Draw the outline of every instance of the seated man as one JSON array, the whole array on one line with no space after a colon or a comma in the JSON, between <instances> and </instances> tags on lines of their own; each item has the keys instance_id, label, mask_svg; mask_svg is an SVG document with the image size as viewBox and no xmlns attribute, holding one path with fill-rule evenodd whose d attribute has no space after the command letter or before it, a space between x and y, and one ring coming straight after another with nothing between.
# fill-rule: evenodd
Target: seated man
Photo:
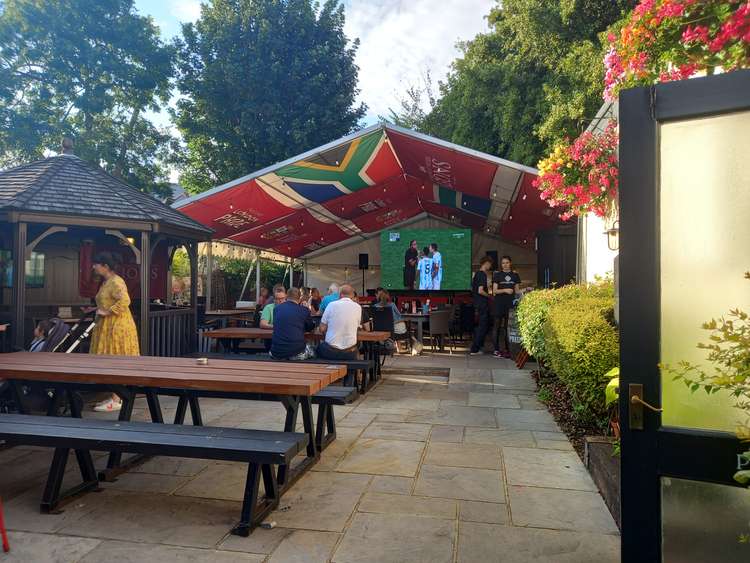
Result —
<instances>
[{"instance_id":1,"label":"seated man","mask_svg":"<svg viewBox=\"0 0 750 563\"><path fill-rule=\"evenodd\" d=\"M301 293L299 289L292 287L286 294L286 301L274 307L273 334L270 352L273 358L287 360L304 360L312 357L312 349L308 350L305 339L305 332L312 330L315 326L308 309L300 304Z\"/></svg>"},{"instance_id":2,"label":"seated man","mask_svg":"<svg viewBox=\"0 0 750 563\"><path fill-rule=\"evenodd\" d=\"M319 357L332 360L338 360L357 359L357 334L362 318L362 311L361 306L353 301L354 290L350 285L346 284L340 287L340 298L328 304L323 314L320 325L320 332L325 335L325 339L318 345L318 353Z\"/></svg>"},{"instance_id":3,"label":"seated man","mask_svg":"<svg viewBox=\"0 0 750 563\"><path fill-rule=\"evenodd\" d=\"M323 298L320 305L320 310L323 314L328 305L333 302L339 299L340 296L339 291L339 286L335 283L333 283L329 286L327 295Z\"/></svg>"},{"instance_id":4,"label":"seated man","mask_svg":"<svg viewBox=\"0 0 750 563\"><path fill-rule=\"evenodd\" d=\"M286 299L286 291L284 287L280 285L276 285L273 289L273 293L274 297L273 301L264 306L259 324L260 328L273 329L274 310L276 306L282 304Z\"/></svg>"}]
</instances>

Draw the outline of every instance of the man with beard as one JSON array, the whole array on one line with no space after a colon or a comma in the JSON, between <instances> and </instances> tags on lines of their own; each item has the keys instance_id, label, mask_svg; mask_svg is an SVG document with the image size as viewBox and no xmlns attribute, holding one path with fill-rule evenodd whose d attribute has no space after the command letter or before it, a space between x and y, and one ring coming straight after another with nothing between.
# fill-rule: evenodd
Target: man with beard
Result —
<instances>
[{"instance_id":1,"label":"man with beard","mask_svg":"<svg viewBox=\"0 0 750 563\"><path fill-rule=\"evenodd\" d=\"M408 249L406 250L404 260L404 286L408 289L414 289L416 277L417 265L418 257L417 242L416 240L412 240Z\"/></svg>"}]
</instances>

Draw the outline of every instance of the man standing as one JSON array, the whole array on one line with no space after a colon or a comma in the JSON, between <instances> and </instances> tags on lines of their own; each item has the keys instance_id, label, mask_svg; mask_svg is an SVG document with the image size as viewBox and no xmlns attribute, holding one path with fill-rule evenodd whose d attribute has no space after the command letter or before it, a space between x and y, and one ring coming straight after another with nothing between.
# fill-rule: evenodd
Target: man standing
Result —
<instances>
[{"instance_id":1,"label":"man standing","mask_svg":"<svg viewBox=\"0 0 750 563\"><path fill-rule=\"evenodd\" d=\"M438 250L438 246L437 243L432 243L429 247L433 264L432 267L432 290L440 290L443 273L442 257Z\"/></svg>"},{"instance_id":2,"label":"man standing","mask_svg":"<svg viewBox=\"0 0 750 563\"><path fill-rule=\"evenodd\" d=\"M408 249L406 250L404 260L404 284L405 288L414 290L416 275L416 269L418 258L417 240L412 240Z\"/></svg>"},{"instance_id":3,"label":"man standing","mask_svg":"<svg viewBox=\"0 0 750 563\"><path fill-rule=\"evenodd\" d=\"M474 339L470 351L470 355L480 355L484 353L484 343L489 327L489 296L488 273L492 266L492 259L486 256L480 260L480 268L473 277L472 286L473 304L478 317L478 320L474 335Z\"/></svg>"},{"instance_id":4,"label":"man standing","mask_svg":"<svg viewBox=\"0 0 750 563\"><path fill-rule=\"evenodd\" d=\"M305 333L314 328L314 323L307 308L299 303L301 294L299 289L291 287L286 295L286 301L274 307L273 337L270 351L272 358L286 360L304 360L312 357L312 350L307 348L305 337Z\"/></svg>"},{"instance_id":5,"label":"man standing","mask_svg":"<svg viewBox=\"0 0 750 563\"><path fill-rule=\"evenodd\" d=\"M422 256L419 261L417 269L418 269L420 281L419 282L419 290L432 290L432 259L430 256L430 252L429 247L424 247Z\"/></svg>"},{"instance_id":6,"label":"man standing","mask_svg":"<svg viewBox=\"0 0 750 563\"><path fill-rule=\"evenodd\" d=\"M335 283L333 283L329 286L327 295L323 298L320 305L320 310L323 314L328 305L334 301L339 300L339 286Z\"/></svg>"},{"instance_id":7,"label":"man standing","mask_svg":"<svg viewBox=\"0 0 750 563\"><path fill-rule=\"evenodd\" d=\"M340 360L357 359L357 335L362 319L362 307L351 299L355 295L352 286L345 284L340 287L340 298L330 303L323 314L319 328L325 339L318 345L318 353L319 357L332 360Z\"/></svg>"}]
</instances>

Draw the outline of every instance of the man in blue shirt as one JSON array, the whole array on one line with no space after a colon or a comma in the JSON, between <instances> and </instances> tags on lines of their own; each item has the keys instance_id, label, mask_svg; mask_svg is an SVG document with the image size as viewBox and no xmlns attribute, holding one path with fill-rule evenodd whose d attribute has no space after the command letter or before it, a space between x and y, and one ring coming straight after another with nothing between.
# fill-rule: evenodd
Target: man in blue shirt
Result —
<instances>
[{"instance_id":1,"label":"man in blue shirt","mask_svg":"<svg viewBox=\"0 0 750 563\"><path fill-rule=\"evenodd\" d=\"M273 334L270 352L273 358L285 360L303 360L312 357L311 347L308 351L304 334L314 328L314 323L307 308L299 304L301 294L298 288L290 288L286 295L286 301L275 306L273 316Z\"/></svg>"},{"instance_id":2,"label":"man in blue shirt","mask_svg":"<svg viewBox=\"0 0 750 563\"><path fill-rule=\"evenodd\" d=\"M321 314L325 311L325 309L330 303L339 299L339 286L335 283L333 283L329 286L327 295L322 299L320 306L320 310Z\"/></svg>"}]
</instances>

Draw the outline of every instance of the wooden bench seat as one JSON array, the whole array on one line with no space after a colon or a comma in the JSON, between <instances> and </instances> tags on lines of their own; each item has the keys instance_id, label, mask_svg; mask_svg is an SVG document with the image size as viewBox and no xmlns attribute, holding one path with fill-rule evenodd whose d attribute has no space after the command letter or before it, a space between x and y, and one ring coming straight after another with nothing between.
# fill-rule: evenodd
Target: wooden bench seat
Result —
<instances>
[{"instance_id":1,"label":"wooden bench seat","mask_svg":"<svg viewBox=\"0 0 750 563\"><path fill-rule=\"evenodd\" d=\"M351 404L360 396L357 387L329 385L311 397L311 402L318 405L315 430L315 444L318 451L325 449L336 437L336 427L333 406ZM155 392L164 395L170 395L179 397L174 420L174 424L184 424L186 414L189 405L193 424L202 425L202 418L199 401L200 397L207 398L246 399L264 401L279 401L279 396L264 394L238 395L233 393L219 392L197 392L181 390L159 389ZM289 431L296 423L296 409L292 405L291 410L295 413L288 417L285 430Z\"/></svg>"},{"instance_id":2,"label":"wooden bench seat","mask_svg":"<svg viewBox=\"0 0 750 563\"><path fill-rule=\"evenodd\" d=\"M280 494L274 465L288 466L294 457L306 448L308 436L302 433L195 426L172 425L136 422L117 422L104 420L5 414L0 414L0 439L15 445L29 445L54 448L55 451L41 505L42 511L53 511L60 503L60 490L70 449L75 451L84 482L68 494L76 494L97 488L99 483L89 451L95 450L204 459L245 462L249 464L240 521L232 530L234 534L246 536L272 510L277 506ZM259 485L262 473L266 497L258 504Z\"/></svg>"}]
</instances>

